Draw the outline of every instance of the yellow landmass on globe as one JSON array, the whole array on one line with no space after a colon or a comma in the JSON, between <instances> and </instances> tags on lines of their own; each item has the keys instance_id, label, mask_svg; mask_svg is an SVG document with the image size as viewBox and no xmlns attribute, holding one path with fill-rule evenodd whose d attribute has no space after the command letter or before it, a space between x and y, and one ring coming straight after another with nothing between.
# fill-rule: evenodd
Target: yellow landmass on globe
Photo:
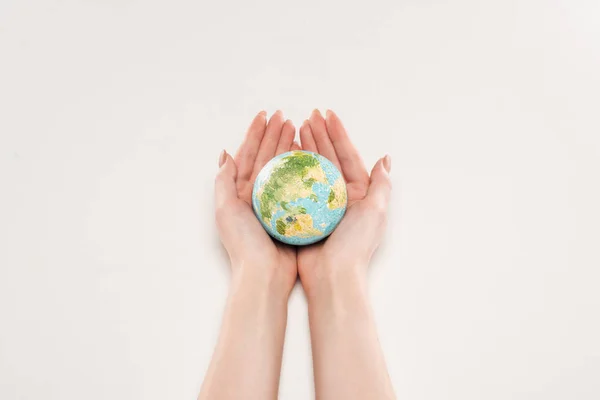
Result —
<instances>
[{"instance_id":1,"label":"yellow landmass on globe","mask_svg":"<svg viewBox=\"0 0 600 400\"><path fill-rule=\"evenodd\" d=\"M311 179L315 181L315 182L326 183L327 179L325 173L320 165L320 164L307 168L306 173L303 179L304 181L308 181Z\"/></svg>"},{"instance_id":2,"label":"yellow landmass on globe","mask_svg":"<svg viewBox=\"0 0 600 400\"><path fill-rule=\"evenodd\" d=\"M347 196L345 184L344 180L340 176L334 183L331 189L328 201L328 209L336 209L345 206L347 200Z\"/></svg>"},{"instance_id":3,"label":"yellow landmass on globe","mask_svg":"<svg viewBox=\"0 0 600 400\"><path fill-rule=\"evenodd\" d=\"M312 217L308 214L300 214L295 216L294 221L288 224L286 227L284 236L288 236L310 237L320 235L324 233L313 227L313 222Z\"/></svg>"}]
</instances>

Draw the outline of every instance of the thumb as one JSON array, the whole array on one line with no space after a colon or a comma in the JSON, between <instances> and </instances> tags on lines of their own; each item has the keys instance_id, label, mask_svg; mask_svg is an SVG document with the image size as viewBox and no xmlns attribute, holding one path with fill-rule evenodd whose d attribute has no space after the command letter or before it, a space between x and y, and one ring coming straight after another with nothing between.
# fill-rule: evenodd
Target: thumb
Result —
<instances>
[{"instance_id":1,"label":"thumb","mask_svg":"<svg viewBox=\"0 0 600 400\"><path fill-rule=\"evenodd\" d=\"M391 159L389 155L386 156L378 160L372 170L370 177L370 183L366 198L377 210L385 212L386 209L389 202L391 190L391 182L389 174L391 167Z\"/></svg>"},{"instance_id":2,"label":"thumb","mask_svg":"<svg viewBox=\"0 0 600 400\"><path fill-rule=\"evenodd\" d=\"M237 168L233 159L224 149L219 157L219 164L220 168L215 180L215 205L217 209L221 208L228 202L238 197L236 184L237 172Z\"/></svg>"}]
</instances>

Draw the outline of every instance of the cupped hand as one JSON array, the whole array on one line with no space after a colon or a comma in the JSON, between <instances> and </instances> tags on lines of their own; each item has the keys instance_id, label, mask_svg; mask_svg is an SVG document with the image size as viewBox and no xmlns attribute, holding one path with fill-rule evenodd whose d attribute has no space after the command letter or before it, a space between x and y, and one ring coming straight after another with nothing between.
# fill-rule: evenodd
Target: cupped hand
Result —
<instances>
[{"instance_id":1,"label":"cupped hand","mask_svg":"<svg viewBox=\"0 0 600 400\"><path fill-rule=\"evenodd\" d=\"M216 220L220 238L230 258L234 283L247 283L266 284L271 288L288 295L296 281L297 273L296 252L294 248L274 241L263 228L252 209L251 200L253 186L256 176L267 162L277 155L299 147L294 141L295 129L290 120L284 120L282 112L278 110L267 123L266 112L262 111L256 116L249 127L245 137L234 159L224 150L219 159L220 168L215 181L215 196Z\"/></svg>"},{"instance_id":2,"label":"cupped hand","mask_svg":"<svg viewBox=\"0 0 600 400\"><path fill-rule=\"evenodd\" d=\"M325 120L316 109L300 128L300 138L303 149L321 154L335 164L342 173L347 184L348 204L345 216L331 235L325 240L309 246L298 248L297 258L299 275L307 295L311 296L314 289L323 279L350 274L360 279L365 276L369 260L381 241L387 217L387 206L390 198L391 184L389 176L391 161L389 155L379 159L369 175L358 152L350 140L346 131L336 114L328 109Z\"/></svg>"}]
</instances>

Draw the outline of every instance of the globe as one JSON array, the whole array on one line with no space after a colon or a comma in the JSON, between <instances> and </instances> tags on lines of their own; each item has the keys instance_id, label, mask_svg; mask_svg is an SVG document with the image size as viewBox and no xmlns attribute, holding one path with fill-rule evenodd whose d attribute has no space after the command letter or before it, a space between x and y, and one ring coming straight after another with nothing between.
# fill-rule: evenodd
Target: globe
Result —
<instances>
[{"instance_id":1,"label":"globe","mask_svg":"<svg viewBox=\"0 0 600 400\"><path fill-rule=\"evenodd\" d=\"M332 233L344 215L347 204L346 184L340 172L331 161L320 155L309 151L292 151L277 156L268 162L258 175L253 187L252 200L253 210L266 231L277 240L292 245L308 245L323 239Z\"/></svg>"}]
</instances>

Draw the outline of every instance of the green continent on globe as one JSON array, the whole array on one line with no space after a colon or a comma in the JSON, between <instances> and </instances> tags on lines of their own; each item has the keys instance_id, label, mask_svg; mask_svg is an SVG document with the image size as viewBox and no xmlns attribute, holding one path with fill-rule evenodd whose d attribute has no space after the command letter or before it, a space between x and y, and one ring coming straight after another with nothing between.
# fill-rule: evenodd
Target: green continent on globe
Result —
<instances>
[{"instance_id":1,"label":"green continent on globe","mask_svg":"<svg viewBox=\"0 0 600 400\"><path fill-rule=\"evenodd\" d=\"M298 198L307 197L314 195L312 192L312 184L318 181L325 182L325 175L321 168L317 159L311 155L301 153L285 157L274 167L270 177L261 188L258 194L260 201L260 213L262 218L268 222L272 217L279 203L285 209L288 203Z\"/></svg>"},{"instance_id":2,"label":"green continent on globe","mask_svg":"<svg viewBox=\"0 0 600 400\"><path fill-rule=\"evenodd\" d=\"M260 200L260 214L264 221L269 224L273 215L281 208L285 213L275 221L275 226L278 233L285 236L301 236L306 237L322 235L321 231L313 227L313 220L304 207L290 205L289 203L300 198L307 198L315 202L319 201L316 195L312 190L313 184L318 182L327 183L326 175L321 166L318 159L311 154L300 152L295 152L285 157L273 168L270 177L260 189L257 195ZM329 201L329 207L334 209Z\"/></svg>"},{"instance_id":3,"label":"green continent on globe","mask_svg":"<svg viewBox=\"0 0 600 400\"><path fill-rule=\"evenodd\" d=\"M277 156L268 162L258 175L254 184L252 195L252 205L255 213L268 233L276 239L288 244L297 245L305 245L317 242L331 234L345 213L347 202L346 186L343 177L335 165L320 154L299 150L285 153Z\"/></svg>"}]
</instances>

